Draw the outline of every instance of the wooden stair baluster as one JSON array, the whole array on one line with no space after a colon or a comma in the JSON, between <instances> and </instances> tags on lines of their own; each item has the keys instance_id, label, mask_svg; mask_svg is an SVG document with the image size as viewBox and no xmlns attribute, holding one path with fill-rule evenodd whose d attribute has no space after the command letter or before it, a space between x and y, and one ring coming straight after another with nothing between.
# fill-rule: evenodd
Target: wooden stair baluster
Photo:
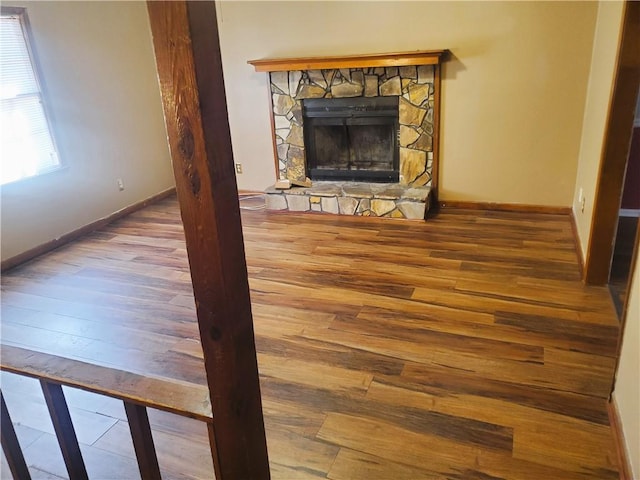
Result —
<instances>
[{"instance_id":1,"label":"wooden stair baluster","mask_svg":"<svg viewBox=\"0 0 640 480\"><path fill-rule=\"evenodd\" d=\"M161 475L146 408L143 406L125 401L124 404L125 409L141 476L142 480L161 480Z\"/></svg>"},{"instance_id":2,"label":"wooden stair baluster","mask_svg":"<svg viewBox=\"0 0 640 480\"><path fill-rule=\"evenodd\" d=\"M40 381L44 396L64 459L70 480L88 480L88 476L75 431L61 385L42 380Z\"/></svg>"},{"instance_id":3,"label":"wooden stair baluster","mask_svg":"<svg viewBox=\"0 0 640 480\"><path fill-rule=\"evenodd\" d=\"M1 416L0 420L1 436L1 444L11 472L14 479L29 480L31 477L13 426L2 392L0 390L0 406Z\"/></svg>"}]
</instances>

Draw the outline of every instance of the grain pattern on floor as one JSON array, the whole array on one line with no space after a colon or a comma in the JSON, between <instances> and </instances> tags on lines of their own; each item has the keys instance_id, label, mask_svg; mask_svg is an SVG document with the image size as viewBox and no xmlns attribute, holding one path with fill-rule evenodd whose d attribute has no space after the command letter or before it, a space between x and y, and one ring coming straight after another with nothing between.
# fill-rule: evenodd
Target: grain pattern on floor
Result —
<instances>
[{"instance_id":1,"label":"grain pattern on floor","mask_svg":"<svg viewBox=\"0 0 640 480\"><path fill-rule=\"evenodd\" d=\"M456 210L444 211L425 223L339 216L242 211L271 472L274 479L615 479L618 470L605 406L614 370L618 324L607 289L582 286L568 216ZM138 373L201 384L205 381L182 229L175 199L167 199L12 271L2 277L2 342ZM131 468L133 457L122 407L81 394L72 394L72 414L82 423L80 439L95 469L108 468L112 475ZM200 460L207 448L206 431L189 420L153 412L152 421L162 468L168 478L204 478L210 473ZM34 451L55 449L36 392L23 392L25 382L9 379L2 384L28 460L39 478L65 476L55 455L34 460Z\"/></svg>"}]
</instances>

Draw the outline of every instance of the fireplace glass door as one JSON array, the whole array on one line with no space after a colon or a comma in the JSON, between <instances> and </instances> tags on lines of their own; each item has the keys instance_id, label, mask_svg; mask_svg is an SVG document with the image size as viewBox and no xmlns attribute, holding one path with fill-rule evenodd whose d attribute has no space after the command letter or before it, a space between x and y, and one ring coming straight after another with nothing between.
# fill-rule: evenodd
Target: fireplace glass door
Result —
<instances>
[{"instance_id":1,"label":"fireplace glass door","mask_svg":"<svg viewBox=\"0 0 640 480\"><path fill-rule=\"evenodd\" d=\"M305 147L308 176L313 180L336 180L382 182L397 182L399 178L398 163L398 97L385 97L359 98L313 99L303 101Z\"/></svg>"}]
</instances>

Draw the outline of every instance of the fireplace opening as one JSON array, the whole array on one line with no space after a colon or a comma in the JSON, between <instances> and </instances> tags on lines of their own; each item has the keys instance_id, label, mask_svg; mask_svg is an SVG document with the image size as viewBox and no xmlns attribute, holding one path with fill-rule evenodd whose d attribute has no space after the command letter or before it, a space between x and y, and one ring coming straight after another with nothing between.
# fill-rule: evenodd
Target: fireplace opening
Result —
<instances>
[{"instance_id":1,"label":"fireplace opening","mask_svg":"<svg viewBox=\"0 0 640 480\"><path fill-rule=\"evenodd\" d=\"M399 122L398 96L366 98L368 97L328 99L303 99L303 122L307 174L311 180L335 180L381 182L399 182L399 150L398 146Z\"/></svg>"}]
</instances>

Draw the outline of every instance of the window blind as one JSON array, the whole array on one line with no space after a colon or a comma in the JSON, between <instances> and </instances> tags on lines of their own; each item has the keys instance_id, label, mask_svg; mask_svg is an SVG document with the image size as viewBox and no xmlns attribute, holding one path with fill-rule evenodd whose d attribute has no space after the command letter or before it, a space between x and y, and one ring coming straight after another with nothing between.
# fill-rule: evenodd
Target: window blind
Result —
<instances>
[{"instance_id":1,"label":"window blind","mask_svg":"<svg viewBox=\"0 0 640 480\"><path fill-rule=\"evenodd\" d=\"M50 171L60 166L59 160L42 103L42 97L28 45L22 15L10 14L1 14L0 19L0 133L2 137L0 155L0 179L3 184Z\"/></svg>"}]
</instances>

